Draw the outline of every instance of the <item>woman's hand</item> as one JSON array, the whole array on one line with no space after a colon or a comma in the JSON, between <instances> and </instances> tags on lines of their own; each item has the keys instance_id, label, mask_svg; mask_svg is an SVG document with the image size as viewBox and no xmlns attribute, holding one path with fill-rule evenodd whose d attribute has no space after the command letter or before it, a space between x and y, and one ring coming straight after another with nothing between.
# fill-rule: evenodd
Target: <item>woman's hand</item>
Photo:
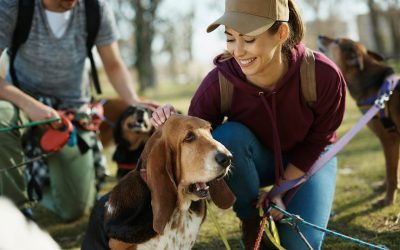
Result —
<instances>
[{"instance_id":1,"label":"woman's hand","mask_svg":"<svg viewBox=\"0 0 400 250\"><path fill-rule=\"evenodd\" d=\"M142 105L149 108L150 110L154 112L156 109L160 107L160 104L158 102L146 100L141 100L134 104Z\"/></svg>"},{"instance_id":2,"label":"woman's hand","mask_svg":"<svg viewBox=\"0 0 400 250\"><path fill-rule=\"evenodd\" d=\"M45 120L53 118L60 118L60 117L57 111L50 107L38 101L34 101L24 109L24 110L32 121L36 121ZM53 122L51 125L57 128L60 124L60 122Z\"/></svg>"},{"instance_id":3,"label":"woman's hand","mask_svg":"<svg viewBox=\"0 0 400 250\"><path fill-rule=\"evenodd\" d=\"M268 195L268 192L267 192L260 190L258 200L256 206L256 208L265 207ZM279 196L274 197L271 201L281 208L284 209L286 209L286 207L282 199L282 195L277 195ZM270 213L274 220L274 221L278 221L282 219L284 215L282 213L275 209L272 209Z\"/></svg>"},{"instance_id":4,"label":"woman's hand","mask_svg":"<svg viewBox=\"0 0 400 250\"><path fill-rule=\"evenodd\" d=\"M170 116L176 113L176 112L175 108L171 105L170 104L166 104L166 105L159 107L152 113L152 116L151 121L154 127L155 126L157 128L163 124Z\"/></svg>"}]
</instances>

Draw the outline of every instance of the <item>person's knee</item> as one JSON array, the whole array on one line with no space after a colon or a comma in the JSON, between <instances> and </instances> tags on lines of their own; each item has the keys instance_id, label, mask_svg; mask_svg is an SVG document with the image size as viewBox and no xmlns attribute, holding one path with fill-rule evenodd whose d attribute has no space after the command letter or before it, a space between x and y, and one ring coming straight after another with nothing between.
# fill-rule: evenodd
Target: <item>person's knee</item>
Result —
<instances>
[{"instance_id":1,"label":"person's knee","mask_svg":"<svg viewBox=\"0 0 400 250\"><path fill-rule=\"evenodd\" d=\"M2 112L0 112L0 127L5 127L9 126L11 120L17 120L15 119L17 115L17 110L13 104L7 101L1 100L0 101L0 110L2 110Z\"/></svg>"},{"instance_id":2,"label":"person's knee","mask_svg":"<svg viewBox=\"0 0 400 250\"><path fill-rule=\"evenodd\" d=\"M213 131L213 136L216 140L220 142L229 149L234 149L239 146L242 147L247 144L251 143L255 137L251 130L244 125L240 123L234 122L226 122L218 127Z\"/></svg>"}]
</instances>

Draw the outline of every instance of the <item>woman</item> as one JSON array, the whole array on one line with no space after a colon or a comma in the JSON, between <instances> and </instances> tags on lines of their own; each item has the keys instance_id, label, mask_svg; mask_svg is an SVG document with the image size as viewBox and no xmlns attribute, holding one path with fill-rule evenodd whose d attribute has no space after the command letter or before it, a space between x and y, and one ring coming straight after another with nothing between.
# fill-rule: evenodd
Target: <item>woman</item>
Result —
<instances>
[{"instance_id":1,"label":"woman","mask_svg":"<svg viewBox=\"0 0 400 250\"><path fill-rule=\"evenodd\" d=\"M322 54L314 52L317 101L310 107L306 102L302 94L300 82L300 67L305 51L305 46L301 43L304 33L304 26L296 6L293 0L226 0L225 14L207 28L209 33L220 25L224 25L230 59L223 55L217 56L214 61L216 67L205 78L193 97L189 110L189 114L209 121L215 129L212 135L232 152L234 157L232 174L225 180L238 198L233 209L242 222L243 241L247 249L252 249L255 241L259 224L258 211L254 204L257 199L260 187L268 186L283 180L292 180L303 176L316 160L336 138L335 131L342 121L345 105L345 81L336 66ZM291 213L298 214L306 220L325 228L328 222L334 195L337 160L333 158L301 187L286 208ZM221 112L221 95L218 76L219 72L235 86L227 122L222 124L224 117ZM307 249L297 233L287 226L277 223L283 247L289 249ZM320 249L325 234L301 225L301 230L314 249ZM175 110L170 104L156 110L153 114L153 125L160 126ZM285 208L281 195L271 199L278 205ZM272 209L272 215L275 220L282 219L282 214ZM258 198L257 207L265 200L265 194Z\"/></svg>"}]
</instances>

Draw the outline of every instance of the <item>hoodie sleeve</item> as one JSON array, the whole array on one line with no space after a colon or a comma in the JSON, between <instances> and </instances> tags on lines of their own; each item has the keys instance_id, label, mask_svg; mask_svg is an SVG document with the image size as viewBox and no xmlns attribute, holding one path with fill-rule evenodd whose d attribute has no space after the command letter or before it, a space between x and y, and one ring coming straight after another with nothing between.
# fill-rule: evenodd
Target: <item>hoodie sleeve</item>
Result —
<instances>
[{"instance_id":1,"label":"hoodie sleeve","mask_svg":"<svg viewBox=\"0 0 400 250\"><path fill-rule=\"evenodd\" d=\"M298 144L292 151L290 155L290 162L303 171L307 172L325 149L327 145L334 143L336 139L336 130L341 124L344 114L345 107L346 87L345 81L340 71L334 66L324 63L316 64L317 100L313 107L314 120L308 134L302 143Z\"/></svg>"},{"instance_id":2,"label":"hoodie sleeve","mask_svg":"<svg viewBox=\"0 0 400 250\"><path fill-rule=\"evenodd\" d=\"M218 71L216 67L205 77L200 85L191 101L188 113L189 115L194 116L201 118L210 122L213 128L221 124L224 118L220 110L220 92L219 88Z\"/></svg>"}]
</instances>

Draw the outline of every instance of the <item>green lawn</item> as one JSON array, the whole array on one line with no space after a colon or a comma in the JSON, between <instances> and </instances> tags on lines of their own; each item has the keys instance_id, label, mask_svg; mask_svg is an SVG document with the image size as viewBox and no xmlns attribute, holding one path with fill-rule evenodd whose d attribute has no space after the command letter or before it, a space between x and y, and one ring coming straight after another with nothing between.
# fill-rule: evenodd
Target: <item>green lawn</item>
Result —
<instances>
[{"instance_id":1,"label":"green lawn","mask_svg":"<svg viewBox=\"0 0 400 250\"><path fill-rule=\"evenodd\" d=\"M392 249L400 250L400 198L396 204L385 208L376 208L371 204L384 194L372 191L371 184L383 180L385 176L384 158L378 141L367 128L363 128L359 134L354 138L338 156L339 162L339 169L337 179L337 186L332 217L329 224L329 228L351 236L366 240L375 244L383 244ZM35 218L42 227L49 232L64 249L78 249L83 236L88 217L83 218L77 222L66 224L61 223L57 217L39 208L35 208ZM149 91L144 94L147 98L155 99L162 103L171 103L181 110L186 112L191 97L196 87L192 85L165 85L155 90ZM222 211L212 207L233 249L239 249L239 224L232 211ZM224 249L222 242L219 238L215 227L209 218L203 225L194 249ZM339 130L340 137L354 125L361 116L352 100L348 98L345 120ZM356 244L355 244L328 236L323 249L359 249ZM116 180L111 179L107 185L106 190L111 189ZM110 155L112 148L106 152ZM110 163L111 168L115 169L114 165ZM108 86L104 87L107 93Z\"/></svg>"}]
</instances>

